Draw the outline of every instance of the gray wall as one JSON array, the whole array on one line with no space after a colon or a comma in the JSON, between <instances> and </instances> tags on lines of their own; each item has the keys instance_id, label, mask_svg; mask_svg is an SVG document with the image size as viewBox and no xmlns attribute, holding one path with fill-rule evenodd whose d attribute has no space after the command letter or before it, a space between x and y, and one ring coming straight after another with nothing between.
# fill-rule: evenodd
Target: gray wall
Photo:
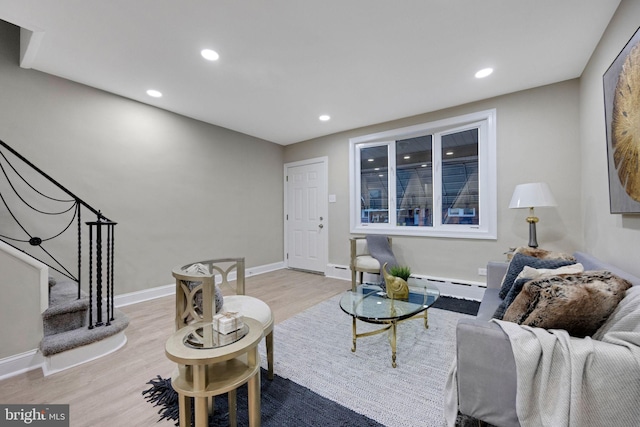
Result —
<instances>
[{"instance_id":1,"label":"gray wall","mask_svg":"<svg viewBox=\"0 0 640 427\"><path fill-rule=\"evenodd\" d=\"M281 262L283 250L283 146L184 117L53 76L19 67L19 29L0 20L0 138L77 195L116 222L116 295L172 283L171 268L181 263L215 257L245 256L248 267ZM83 222L96 219L84 216Z\"/></svg>"},{"instance_id":2,"label":"gray wall","mask_svg":"<svg viewBox=\"0 0 640 427\"><path fill-rule=\"evenodd\" d=\"M640 265L637 260L640 249L640 215L610 214L609 203L608 174L606 142L606 132L604 111L603 76L605 72L640 25L640 2L631 0L623 0L587 66L580 81L580 113L581 117L580 136L580 147L582 166L580 181L582 194L581 209L584 224L583 231L586 251L631 272L636 276L640 275Z\"/></svg>"},{"instance_id":3,"label":"gray wall","mask_svg":"<svg viewBox=\"0 0 640 427\"><path fill-rule=\"evenodd\" d=\"M16 258L7 252L0 250L0 288L2 295L0 302L0 343L0 359L37 348L43 335L43 324L40 314L40 270Z\"/></svg>"},{"instance_id":4,"label":"gray wall","mask_svg":"<svg viewBox=\"0 0 640 427\"><path fill-rule=\"evenodd\" d=\"M528 244L527 210L509 210L508 206L515 185L526 182L545 181L549 184L559 204L558 208L541 208L535 211L540 220L538 227L538 241L543 248L571 252L582 247L582 223L579 208L580 204L579 109L579 80L572 80L405 119L319 138L285 147L285 163L321 156L329 156L329 194L336 194L338 202L329 204L330 236L329 263L349 265L349 192L348 188L349 172L348 156L349 138L362 135L436 120L493 108L497 109L498 219L498 240L453 239L422 237L394 237L394 252L401 262L410 265L415 273L462 280L485 281L477 273L488 261L505 259L504 253L511 247Z\"/></svg>"}]
</instances>

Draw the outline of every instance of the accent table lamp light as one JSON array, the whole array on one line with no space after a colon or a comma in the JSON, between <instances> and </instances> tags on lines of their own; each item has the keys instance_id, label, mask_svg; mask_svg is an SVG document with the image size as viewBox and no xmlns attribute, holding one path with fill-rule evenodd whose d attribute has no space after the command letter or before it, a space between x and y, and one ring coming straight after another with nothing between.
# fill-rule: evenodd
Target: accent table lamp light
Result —
<instances>
[{"instance_id":1,"label":"accent table lamp light","mask_svg":"<svg viewBox=\"0 0 640 427\"><path fill-rule=\"evenodd\" d=\"M528 183L516 185L509 207L510 209L529 208L530 212L526 220L529 224L529 241L528 246L534 248L538 247L536 232L536 224L539 220L534 214L534 207L546 207L557 206L556 202L547 183Z\"/></svg>"}]
</instances>

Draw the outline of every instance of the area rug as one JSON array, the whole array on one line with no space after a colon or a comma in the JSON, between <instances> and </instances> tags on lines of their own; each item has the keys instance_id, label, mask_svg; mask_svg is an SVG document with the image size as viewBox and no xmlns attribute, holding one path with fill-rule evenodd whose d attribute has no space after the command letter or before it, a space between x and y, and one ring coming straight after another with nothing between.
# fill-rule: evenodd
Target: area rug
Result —
<instances>
[{"instance_id":1,"label":"area rug","mask_svg":"<svg viewBox=\"0 0 640 427\"><path fill-rule=\"evenodd\" d=\"M439 306L462 313L435 308L429 308L429 328L425 329L422 320L416 319L403 322L397 326L397 368L391 368L391 350L386 333L358 339L356 352L352 352L351 318L339 308L340 296L336 296L276 325L274 334L275 342L275 378L272 382L262 377L262 426L385 426L389 427L444 426L443 394L446 377L455 353L455 326L459 318L470 317L477 312L477 303L442 297ZM170 381L159 378L148 383L153 387L143 392L152 403L172 395L172 389L163 394L162 389L170 386ZM209 425L228 425L226 397L216 397L216 412ZM238 426L246 425L246 386L238 390ZM175 420L178 414L175 404L161 405L168 408L165 417ZM358 322L358 332L375 329L380 326ZM259 348L263 365L263 374L266 367L266 351L262 342Z\"/></svg>"},{"instance_id":2,"label":"area rug","mask_svg":"<svg viewBox=\"0 0 640 427\"><path fill-rule=\"evenodd\" d=\"M386 333L358 339L356 352L352 352L351 318L339 308L340 296L336 296L276 325L274 334L275 344L275 373L388 427L444 426L443 394L446 377L455 354L455 329L459 319L470 315L434 308L428 310L429 328L425 330L422 320L417 319L402 322L397 328L397 368L391 368L391 350ZM358 333L374 329L380 326L358 322ZM266 357L264 347L260 347L263 363Z\"/></svg>"}]
</instances>

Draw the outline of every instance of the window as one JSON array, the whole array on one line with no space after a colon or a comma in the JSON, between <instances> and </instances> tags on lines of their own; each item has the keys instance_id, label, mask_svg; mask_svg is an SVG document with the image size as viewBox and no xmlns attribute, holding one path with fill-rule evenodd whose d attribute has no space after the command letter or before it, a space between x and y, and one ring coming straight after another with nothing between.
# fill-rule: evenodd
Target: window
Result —
<instances>
[{"instance_id":1,"label":"window","mask_svg":"<svg viewBox=\"0 0 640 427\"><path fill-rule=\"evenodd\" d=\"M496 148L495 109L433 122L350 139L350 224L352 233L411 235L493 239L497 238L496 187Z\"/></svg>"}]
</instances>

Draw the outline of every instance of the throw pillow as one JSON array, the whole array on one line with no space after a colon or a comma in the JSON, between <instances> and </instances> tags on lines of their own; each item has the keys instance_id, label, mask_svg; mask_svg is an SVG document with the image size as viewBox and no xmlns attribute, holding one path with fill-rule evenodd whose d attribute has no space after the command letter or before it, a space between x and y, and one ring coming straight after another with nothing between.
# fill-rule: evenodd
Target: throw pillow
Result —
<instances>
[{"instance_id":1,"label":"throw pillow","mask_svg":"<svg viewBox=\"0 0 640 427\"><path fill-rule=\"evenodd\" d=\"M190 266L185 268L184 271L189 274L193 274L210 275L209 267L200 263L195 263ZM214 313L218 313L222 309L224 301L222 292L217 285L215 285L214 296ZM200 289L195 295L194 302L198 312L202 314L202 292ZM202 281L183 281L188 287L191 292L194 288L202 284Z\"/></svg>"},{"instance_id":2,"label":"throw pillow","mask_svg":"<svg viewBox=\"0 0 640 427\"><path fill-rule=\"evenodd\" d=\"M502 302L498 307L493 317L502 320L505 312L519 294L525 284L531 280L545 276L567 274L574 274L583 272L584 268L582 264L578 263L553 269L537 269L527 266L525 266L514 282L511 288Z\"/></svg>"},{"instance_id":3,"label":"throw pillow","mask_svg":"<svg viewBox=\"0 0 640 427\"><path fill-rule=\"evenodd\" d=\"M222 292L216 284L214 294L214 313L217 313L221 311L224 303L224 300ZM203 298L202 291L200 288L195 295L194 299L194 303L197 309L196 311L202 316L202 300ZM192 281L182 281L189 287L189 291L193 291L196 287L202 284L202 282Z\"/></svg>"},{"instance_id":4,"label":"throw pillow","mask_svg":"<svg viewBox=\"0 0 640 427\"><path fill-rule=\"evenodd\" d=\"M548 329L564 329L571 335L577 337L591 336L596 332L614 310L625 294L631 283L607 271L594 271L575 274L556 276L547 276L527 282L520 293L506 311L502 320L511 321L519 324Z\"/></svg>"},{"instance_id":5,"label":"throw pillow","mask_svg":"<svg viewBox=\"0 0 640 427\"><path fill-rule=\"evenodd\" d=\"M538 268L538 269L527 266L525 266L521 272L517 277L516 280L523 278L535 279L543 276L550 275L573 274L582 273L584 270L584 266L580 263L575 263L577 264L572 264L553 269Z\"/></svg>"},{"instance_id":6,"label":"throw pillow","mask_svg":"<svg viewBox=\"0 0 640 427\"><path fill-rule=\"evenodd\" d=\"M513 254L520 253L524 255L530 256L542 259L562 259L575 261L575 257L572 255L560 252L551 251L543 249L537 248L532 248L527 246L523 246L515 249Z\"/></svg>"},{"instance_id":7,"label":"throw pillow","mask_svg":"<svg viewBox=\"0 0 640 427\"><path fill-rule=\"evenodd\" d=\"M544 258L538 258L522 254L523 253L516 253L513 257L510 263L506 274L503 280L499 295L504 300L516 279L525 266L529 266L537 269L541 268L548 269L553 269L567 265L575 264L575 259L572 260L559 258L548 259Z\"/></svg>"}]
</instances>

